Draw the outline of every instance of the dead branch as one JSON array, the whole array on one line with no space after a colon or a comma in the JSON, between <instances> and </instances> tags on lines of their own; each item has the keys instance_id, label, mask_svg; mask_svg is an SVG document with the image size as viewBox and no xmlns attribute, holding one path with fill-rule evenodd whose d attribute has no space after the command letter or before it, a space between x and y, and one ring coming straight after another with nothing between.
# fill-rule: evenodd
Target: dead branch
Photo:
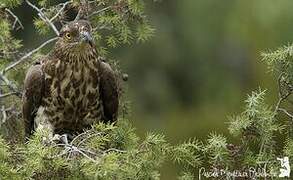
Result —
<instances>
[{"instance_id":1,"label":"dead branch","mask_svg":"<svg viewBox=\"0 0 293 180\"><path fill-rule=\"evenodd\" d=\"M24 29L24 27L19 19L10 9L6 8L5 7L5 11L7 11L14 19L13 27L11 28L15 29L17 23L18 25L19 23L19 27L17 29L19 28Z\"/></svg>"},{"instance_id":2,"label":"dead branch","mask_svg":"<svg viewBox=\"0 0 293 180\"><path fill-rule=\"evenodd\" d=\"M278 111L279 111L281 104L292 94L292 90L289 91L284 94L282 91L282 80L284 73L281 73L278 78L278 89L279 99L275 107L275 108L274 112L276 116L277 112Z\"/></svg>"},{"instance_id":3,"label":"dead branch","mask_svg":"<svg viewBox=\"0 0 293 180\"><path fill-rule=\"evenodd\" d=\"M274 113L276 117L278 111L283 113L288 116L292 121L293 119L293 114L292 114L284 108L281 107L281 106L284 101L288 101L290 104L290 100L288 99L292 93L293 91L292 87L291 86L288 82L282 82L284 74L284 72L280 74L278 78L278 87L279 99L275 107L275 109ZM285 89L287 89L285 93L283 92L282 91L282 83L285 83L287 88Z\"/></svg>"},{"instance_id":4,"label":"dead branch","mask_svg":"<svg viewBox=\"0 0 293 180\"><path fill-rule=\"evenodd\" d=\"M284 113L289 117L292 119L293 119L293 115L286 110L287 109L279 108L278 110Z\"/></svg>"},{"instance_id":5,"label":"dead branch","mask_svg":"<svg viewBox=\"0 0 293 180\"><path fill-rule=\"evenodd\" d=\"M21 63L27 59L35 53L41 49L45 46L54 41L58 39L58 37L54 37L54 38L48 40L35 49L31 51L23 56L18 60L7 66L2 72L2 74L3 74L12 69L16 66Z\"/></svg>"},{"instance_id":6,"label":"dead branch","mask_svg":"<svg viewBox=\"0 0 293 180\"><path fill-rule=\"evenodd\" d=\"M87 136L92 134L94 133L90 131L86 131L84 132L79 134L72 140L70 144L73 145L74 145L74 142L78 140L80 138L87 135Z\"/></svg>"},{"instance_id":7,"label":"dead branch","mask_svg":"<svg viewBox=\"0 0 293 180\"><path fill-rule=\"evenodd\" d=\"M8 79L8 78L1 73L0 74L0 80L2 80L13 93L19 97L23 96L22 95L21 93L17 88L17 87L14 83L9 80Z\"/></svg>"},{"instance_id":8,"label":"dead branch","mask_svg":"<svg viewBox=\"0 0 293 180\"><path fill-rule=\"evenodd\" d=\"M70 1L68 1L64 3L59 4L62 6L55 16L53 16L50 20L50 22L54 22L54 21L64 10L68 4L73 3Z\"/></svg>"},{"instance_id":9,"label":"dead branch","mask_svg":"<svg viewBox=\"0 0 293 180\"><path fill-rule=\"evenodd\" d=\"M108 149L102 152L105 153L112 152L113 151L119 153L126 153L127 151L114 148L109 148L111 149Z\"/></svg>"},{"instance_id":10,"label":"dead branch","mask_svg":"<svg viewBox=\"0 0 293 180\"><path fill-rule=\"evenodd\" d=\"M56 156L60 156L73 153L76 152L80 154L93 162L97 162L96 160L92 158L88 155L86 153L94 154L96 153L87 150L81 149L73 145L67 144L57 144L57 146L60 146L65 148L65 150L59 155Z\"/></svg>"},{"instance_id":11,"label":"dead branch","mask_svg":"<svg viewBox=\"0 0 293 180\"><path fill-rule=\"evenodd\" d=\"M27 0L26 1L26 3L38 12L38 16L50 26L53 30L57 36L59 36L59 32L53 22L43 13L41 9L40 9L29 1Z\"/></svg>"},{"instance_id":12,"label":"dead branch","mask_svg":"<svg viewBox=\"0 0 293 180\"><path fill-rule=\"evenodd\" d=\"M92 17L93 16L101 13L109 10L113 7L111 6L107 6L109 7L106 7L97 11L92 12L89 16L90 17Z\"/></svg>"},{"instance_id":13,"label":"dead branch","mask_svg":"<svg viewBox=\"0 0 293 180\"><path fill-rule=\"evenodd\" d=\"M2 122L0 123L5 123L7 119L7 114L4 106L3 105L1 110L2 112Z\"/></svg>"},{"instance_id":14,"label":"dead branch","mask_svg":"<svg viewBox=\"0 0 293 180\"><path fill-rule=\"evenodd\" d=\"M0 99L3 98L10 97L8 96L16 95L18 93L16 92L9 92L11 93L1 94L0 95Z\"/></svg>"},{"instance_id":15,"label":"dead branch","mask_svg":"<svg viewBox=\"0 0 293 180\"><path fill-rule=\"evenodd\" d=\"M80 3L79 10L77 15L75 19L76 20L83 19L87 19L88 17L89 4L87 0L81 0Z\"/></svg>"},{"instance_id":16,"label":"dead branch","mask_svg":"<svg viewBox=\"0 0 293 180\"><path fill-rule=\"evenodd\" d=\"M80 141L77 145L78 148L80 146L89 139L95 136L100 136L103 134L101 133L96 133L92 134Z\"/></svg>"}]
</instances>

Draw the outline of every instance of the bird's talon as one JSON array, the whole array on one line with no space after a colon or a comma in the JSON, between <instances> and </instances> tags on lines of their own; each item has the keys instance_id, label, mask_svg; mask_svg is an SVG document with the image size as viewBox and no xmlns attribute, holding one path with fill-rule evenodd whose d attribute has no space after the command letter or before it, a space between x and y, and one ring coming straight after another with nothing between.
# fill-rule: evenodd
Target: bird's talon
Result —
<instances>
[{"instance_id":1,"label":"bird's talon","mask_svg":"<svg viewBox=\"0 0 293 180\"><path fill-rule=\"evenodd\" d=\"M68 141L68 135L66 134L64 134L60 136L60 141L65 144L68 145L69 144Z\"/></svg>"},{"instance_id":2,"label":"bird's talon","mask_svg":"<svg viewBox=\"0 0 293 180\"><path fill-rule=\"evenodd\" d=\"M61 136L59 134L55 134L52 139L53 142L57 142L60 141Z\"/></svg>"}]
</instances>

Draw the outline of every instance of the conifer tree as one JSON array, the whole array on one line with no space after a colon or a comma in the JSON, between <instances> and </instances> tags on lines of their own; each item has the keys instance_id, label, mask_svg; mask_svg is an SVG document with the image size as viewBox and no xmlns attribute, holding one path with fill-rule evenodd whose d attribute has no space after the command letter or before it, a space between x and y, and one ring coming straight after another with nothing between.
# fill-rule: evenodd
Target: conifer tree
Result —
<instances>
[{"instance_id":1,"label":"conifer tree","mask_svg":"<svg viewBox=\"0 0 293 180\"><path fill-rule=\"evenodd\" d=\"M293 45L286 46L275 51L262 54L263 62L267 64L269 70L277 77L279 91L278 98L275 104L266 104L266 95L269 91L260 89L251 93L245 102L244 110L241 114L230 117L229 133L237 138L237 143L231 144L227 138L219 134L211 133L204 142L193 138L177 145L170 144L162 134L148 133L142 140L137 136L128 115L129 107L126 96L122 99L120 116L117 125L100 123L94 124L92 128L77 136L69 144L44 143L43 139L48 132L37 131L27 143L23 142L23 128L20 111L23 75L27 68L42 55L42 49L56 40L58 33L57 25L65 24L81 5L79 0L71 0L59 4L55 4L48 0L37 1L35 4L28 0L1 0L0 5L0 116L1 121L0 156L0 179L132 179L160 179L160 169L163 163L170 160L182 168L178 179L186 180L198 179L199 169L203 167L207 170L224 169L231 172L234 170L245 171L251 167L266 167L267 173L278 179L280 164L277 157L289 157L293 165L293 113L291 115L292 103L290 99L293 89ZM153 35L155 30L149 23L144 11L144 0L94 0L89 2L89 15L94 31L94 35L100 56L109 56L109 49L128 44L145 42ZM34 25L38 33L43 36L54 36L27 53L21 53L22 41L12 36L12 32L25 28L20 20L13 12L14 8L25 2L39 15L34 20ZM213 179L227 178L232 179L230 174L222 174ZM120 72L117 62L113 60L116 70Z\"/></svg>"}]
</instances>

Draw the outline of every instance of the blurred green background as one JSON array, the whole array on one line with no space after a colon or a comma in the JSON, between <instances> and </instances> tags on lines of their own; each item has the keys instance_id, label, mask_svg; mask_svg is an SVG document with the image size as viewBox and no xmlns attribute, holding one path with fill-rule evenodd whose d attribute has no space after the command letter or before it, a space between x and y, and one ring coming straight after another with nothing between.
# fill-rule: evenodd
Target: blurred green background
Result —
<instances>
[{"instance_id":1,"label":"blurred green background","mask_svg":"<svg viewBox=\"0 0 293 180\"><path fill-rule=\"evenodd\" d=\"M174 143L182 141L195 136L200 139L204 139L212 132L217 132L228 136L227 123L229 115L237 114L243 110L243 103L248 93L259 88L268 89L269 103L275 102L276 90L275 77L269 73L261 60L260 53L292 42L293 34L293 0L287 0L164 0L156 3L146 0L147 14L151 23L156 29L155 35L148 43L122 47L110 50L110 56L119 60L123 71L129 74L128 89L128 96L132 106L132 119L139 134L143 136L146 131L164 132L168 140ZM38 36L31 22L35 14L25 3L16 9L16 13L24 23L25 29L15 33L16 38L23 39L24 50L32 49L49 37ZM162 179L172 179L174 173L171 166L162 173Z\"/></svg>"}]
</instances>

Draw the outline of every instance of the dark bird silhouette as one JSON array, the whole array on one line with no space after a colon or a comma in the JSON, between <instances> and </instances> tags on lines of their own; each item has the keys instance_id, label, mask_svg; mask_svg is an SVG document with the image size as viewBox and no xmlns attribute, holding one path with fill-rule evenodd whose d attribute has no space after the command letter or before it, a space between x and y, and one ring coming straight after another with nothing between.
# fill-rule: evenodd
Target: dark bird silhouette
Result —
<instances>
[{"instance_id":1,"label":"dark bird silhouette","mask_svg":"<svg viewBox=\"0 0 293 180\"><path fill-rule=\"evenodd\" d=\"M102 61L98 55L91 34L91 27L88 21L84 20L76 20L67 24L61 29L59 38L56 43L53 49L48 55L41 59L28 70L24 83L23 104L22 108L25 127L26 136L29 136L35 130L39 128L47 128L52 135L69 133L70 134L78 133L89 127L95 122L99 121L112 122L116 121L119 103L117 78L115 72L111 69L110 65Z\"/></svg>"}]
</instances>

